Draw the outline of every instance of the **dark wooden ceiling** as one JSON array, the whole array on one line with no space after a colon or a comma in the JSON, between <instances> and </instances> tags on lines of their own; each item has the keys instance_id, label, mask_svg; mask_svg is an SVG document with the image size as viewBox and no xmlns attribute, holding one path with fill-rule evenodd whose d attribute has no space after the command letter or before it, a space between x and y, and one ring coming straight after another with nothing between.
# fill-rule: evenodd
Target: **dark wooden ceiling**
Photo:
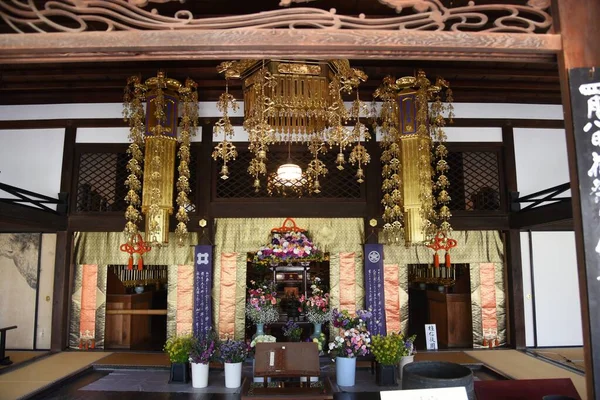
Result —
<instances>
[{"instance_id":1,"label":"dark wooden ceiling","mask_svg":"<svg viewBox=\"0 0 600 400\"><path fill-rule=\"evenodd\" d=\"M113 62L74 64L38 64L0 65L0 104L30 104L104 102L118 102L122 100L123 89L129 76L140 75L145 79L154 76L159 69L165 70L168 76L180 80L190 77L199 83L199 96L201 101L215 101L224 89L224 79L217 72L216 67L221 61L163 61L159 62ZM441 76L450 82L456 102L492 102L560 104L561 100L557 63L533 63L529 64L441 61L398 61L352 60L351 65L365 71L370 78L361 87L361 99L370 100L375 89L386 75L401 76L413 75L417 68L423 68L430 78ZM237 98L241 100L241 85L239 81L232 81L230 87Z\"/></svg>"}]
</instances>

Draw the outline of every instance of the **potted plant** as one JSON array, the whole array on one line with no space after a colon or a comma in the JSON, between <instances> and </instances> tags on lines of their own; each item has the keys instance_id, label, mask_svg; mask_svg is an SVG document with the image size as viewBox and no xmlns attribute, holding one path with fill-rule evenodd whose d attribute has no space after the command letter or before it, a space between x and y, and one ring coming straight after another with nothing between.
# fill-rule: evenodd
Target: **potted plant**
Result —
<instances>
[{"instance_id":1,"label":"potted plant","mask_svg":"<svg viewBox=\"0 0 600 400\"><path fill-rule=\"evenodd\" d=\"M257 343L272 343L276 342L276 338L274 336L268 335L259 335L254 338L251 342L250 346L252 351L255 352L255 348ZM264 378L260 377L254 377L253 380L256 383L264 383ZM255 358L253 358L253 371L254 373L255 362Z\"/></svg>"},{"instance_id":2,"label":"potted plant","mask_svg":"<svg viewBox=\"0 0 600 400\"><path fill-rule=\"evenodd\" d=\"M191 364L192 378L192 386L195 388L204 388L208 386L209 364L213 359L217 346L215 335L212 331L197 337L193 340L189 356L189 360Z\"/></svg>"},{"instance_id":3,"label":"potted plant","mask_svg":"<svg viewBox=\"0 0 600 400\"><path fill-rule=\"evenodd\" d=\"M402 352L402 348L404 344L400 335L393 333L390 335L384 336L380 335L376 335L372 337L371 347L370 351L374 356L377 362L376 379L378 385L383 386L391 386L397 384L397 377L396 368L400 361Z\"/></svg>"},{"instance_id":4,"label":"potted plant","mask_svg":"<svg viewBox=\"0 0 600 400\"><path fill-rule=\"evenodd\" d=\"M405 338L404 335L400 334L401 338L401 357L398 370L399 379L402 379L402 372L405 365L414 361L414 355L416 352L414 345L414 341L417 335L413 335L409 338Z\"/></svg>"},{"instance_id":5,"label":"potted plant","mask_svg":"<svg viewBox=\"0 0 600 400\"><path fill-rule=\"evenodd\" d=\"M369 353L370 341L370 334L366 326L366 321L372 317L371 313L365 310L357 310L356 316L352 316L346 311L339 312L336 308L332 312L332 320L334 327L339 328L339 333L335 337L333 341L329 343L329 352L335 358L336 368L336 381L339 386L354 386L355 382L356 356L365 356Z\"/></svg>"},{"instance_id":6,"label":"potted plant","mask_svg":"<svg viewBox=\"0 0 600 400\"><path fill-rule=\"evenodd\" d=\"M248 345L243 341L238 341L230 339L222 341L219 345L219 355L224 364L225 376L225 386L228 388L237 388L241 386L242 364L245 360L248 354Z\"/></svg>"},{"instance_id":7,"label":"potted plant","mask_svg":"<svg viewBox=\"0 0 600 400\"><path fill-rule=\"evenodd\" d=\"M297 323L292 320L288 320L286 324L282 327L283 335L286 337L288 341L293 342L299 342L301 338L302 333L302 329Z\"/></svg>"},{"instance_id":8,"label":"potted plant","mask_svg":"<svg viewBox=\"0 0 600 400\"><path fill-rule=\"evenodd\" d=\"M276 288L273 282L262 283L258 284L254 281L250 281L251 286L248 291L248 300L246 306L246 316L257 326L257 330L254 336L264 335L264 325L276 322L279 318L279 313L277 309L277 293Z\"/></svg>"},{"instance_id":9,"label":"potted plant","mask_svg":"<svg viewBox=\"0 0 600 400\"><path fill-rule=\"evenodd\" d=\"M193 337L186 333L185 335L173 336L167 340L164 346L164 351L168 354L171 364L169 383L186 383L189 381L188 364L189 356L193 341Z\"/></svg>"},{"instance_id":10,"label":"potted plant","mask_svg":"<svg viewBox=\"0 0 600 400\"><path fill-rule=\"evenodd\" d=\"M322 324L325 323L331 319L331 315L329 307L329 294L324 292L321 286L321 278L315 277L312 282L311 287L312 294L309 298L303 295L299 298L301 305L298 311L304 311L307 319L309 322L313 323L314 328L311 338L316 338L320 337Z\"/></svg>"}]
</instances>

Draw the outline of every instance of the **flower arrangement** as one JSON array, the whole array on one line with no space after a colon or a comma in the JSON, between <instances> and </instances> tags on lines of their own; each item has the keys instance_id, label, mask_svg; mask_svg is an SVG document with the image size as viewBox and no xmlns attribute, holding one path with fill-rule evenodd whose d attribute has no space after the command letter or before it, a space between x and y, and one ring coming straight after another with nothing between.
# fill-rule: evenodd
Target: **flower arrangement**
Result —
<instances>
[{"instance_id":1,"label":"flower arrangement","mask_svg":"<svg viewBox=\"0 0 600 400\"><path fill-rule=\"evenodd\" d=\"M275 263L301 261L322 260L322 253L313 242L312 243L303 232L295 232L291 231L286 233L273 232L270 244L261 247L257 252L254 259L255 263Z\"/></svg>"},{"instance_id":2,"label":"flower arrangement","mask_svg":"<svg viewBox=\"0 0 600 400\"><path fill-rule=\"evenodd\" d=\"M225 363L237 363L245 361L246 357L247 357L249 352L249 348L246 342L242 341L238 341L230 339L223 340L219 344L219 358Z\"/></svg>"},{"instance_id":3,"label":"flower arrangement","mask_svg":"<svg viewBox=\"0 0 600 400\"><path fill-rule=\"evenodd\" d=\"M324 293L321 287L321 278L315 277L311 285L312 295L309 297L301 296L299 300L302 306L297 310L305 312L308 321L312 323L325 323L331 319L331 315L329 307L329 293Z\"/></svg>"},{"instance_id":4,"label":"flower arrangement","mask_svg":"<svg viewBox=\"0 0 600 400\"><path fill-rule=\"evenodd\" d=\"M288 320L286 324L282 327L283 335L293 342L299 342L302 332L302 330L299 325L295 322L291 320Z\"/></svg>"},{"instance_id":5,"label":"flower arrangement","mask_svg":"<svg viewBox=\"0 0 600 400\"><path fill-rule=\"evenodd\" d=\"M215 333L211 331L204 335L197 337L192 340L191 349L189 355L189 361L193 363L203 364L207 364L213 360L215 353L217 349L217 341Z\"/></svg>"},{"instance_id":6,"label":"flower arrangement","mask_svg":"<svg viewBox=\"0 0 600 400\"><path fill-rule=\"evenodd\" d=\"M193 337L188 334L184 334L186 335L173 336L168 339L165 344L163 350L168 354L169 358L172 363L184 363L188 362L189 357L193 342Z\"/></svg>"},{"instance_id":7,"label":"flower arrangement","mask_svg":"<svg viewBox=\"0 0 600 400\"><path fill-rule=\"evenodd\" d=\"M334 326L334 327L342 329L359 328L364 328L366 331L366 322L372 318L372 312L367 310L356 310L356 316L351 316L347 310L338 311L336 308L332 310L331 320Z\"/></svg>"},{"instance_id":8,"label":"flower arrangement","mask_svg":"<svg viewBox=\"0 0 600 400\"><path fill-rule=\"evenodd\" d=\"M259 335L252 340L250 346L251 348L255 348L256 344L259 343L272 343L276 342L276 338L274 336L268 335Z\"/></svg>"},{"instance_id":9,"label":"flower arrangement","mask_svg":"<svg viewBox=\"0 0 600 400\"><path fill-rule=\"evenodd\" d=\"M414 346L414 342L416 338L416 334L411 336L407 338L402 334L399 334L399 335L401 342L401 357L411 356L415 354L416 350Z\"/></svg>"},{"instance_id":10,"label":"flower arrangement","mask_svg":"<svg viewBox=\"0 0 600 400\"><path fill-rule=\"evenodd\" d=\"M312 339L312 342L317 343L318 349L320 354L322 354L324 345L326 342L326 337L324 333L321 333L319 336Z\"/></svg>"},{"instance_id":11,"label":"flower arrangement","mask_svg":"<svg viewBox=\"0 0 600 400\"><path fill-rule=\"evenodd\" d=\"M402 355L404 344L402 336L395 333L391 333L393 334L385 336L380 335L376 335L372 337L371 347L370 350L379 364L386 365L393 365L398 364Z\"/></svg>"},{"instance_id":12,"label":"flower arrangement","mask_svg":"<svg viewBox=\"0 0 600 400\"><path fill-rule=\"evenodd\" d=\"M255 281L251 281L251 286L248 291L248 301L246 305L246 314L251 321L256 324L267 324L275 322L279 319L279 313L276 307L277 303L277 295L276 288L273 282L258 284Z\"/></svg>"},{"instance_id":13,"label":"flower arrangement","mask_svg":"<svg viewBox=\"0 0 600 400\"><path fill-rule=\"evenodd\" d=\"M364 356L368 354L371 341L370 333L367 329L366 323L372 316L372 312L365 310L356 310L356 316L351 316L346 310L340 311L332 309L332 324L339 329L339 333L329 345L329 353L336 357L344 357L351 358L359 356Z\"/></svg>"}]
</instances>

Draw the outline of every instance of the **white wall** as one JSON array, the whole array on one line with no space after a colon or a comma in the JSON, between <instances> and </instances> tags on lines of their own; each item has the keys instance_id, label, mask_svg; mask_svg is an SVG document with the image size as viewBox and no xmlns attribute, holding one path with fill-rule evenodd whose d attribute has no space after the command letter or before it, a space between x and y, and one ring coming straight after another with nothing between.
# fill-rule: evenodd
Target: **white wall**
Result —
<instances>
[{"instance_id":1,"label":"white wall","mask_svg":"<svg viewBox=\"0 0 600 400\"><path fill-rule=\"evenodd\" d=\"M534 129L514 128L515 153L518 191L523 196L565 183L570 182L569 175L566 142L566 137L564 129ZM560 196L570 196L569 190Z\"/></svg>"},{"instance_id":2,"label":"white wall","mask_svg":"<svg viewBox=\"0 0 600 400\"><path fill-rule=\"evenodd\" d=\"M29 130L0 130L0 182L38 193L52 197L57 198L60 187L64 140L64 129L31 129ZM10 197L1 191L0 197Z\"/></svg>"},{"instance_id":3,"label":"white wall","mask_svg":"<svg viewBox=\"0 0 600 400\"><path fill-rule=\"evenodd\" d=\"M574 232L532 232L531 236L533 273L531 277L530 268L529 239L528 233L523 232L521 236L521 241L526 331L526 346L534 346L534 322L536 330L538 347L573 346L579 346L583 345L581 315ZM533 294L533 300L527 298L527 294ZM533 318L533 307L535 307L535 322Z\"/></svg>"}]
</instances>

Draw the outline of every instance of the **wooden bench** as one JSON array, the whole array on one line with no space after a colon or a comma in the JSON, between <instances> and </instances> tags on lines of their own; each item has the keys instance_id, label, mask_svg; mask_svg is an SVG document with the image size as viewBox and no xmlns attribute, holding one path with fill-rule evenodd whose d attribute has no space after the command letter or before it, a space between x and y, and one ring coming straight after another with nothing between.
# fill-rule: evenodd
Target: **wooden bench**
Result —
<instances>
[{"instance_id":1,"label":"wooden bench","mask_svg":"<svg viewBox=\"0 0 600 400\"><path fill-rule=\"evenodd\" d=\"M10 330L15 329L18 327L16 326L9 326L11 327L0 328L0 365L9 365L13 364L9 357L5 355L6 339L6 331Z\"/></svg>"}]
</instances>

